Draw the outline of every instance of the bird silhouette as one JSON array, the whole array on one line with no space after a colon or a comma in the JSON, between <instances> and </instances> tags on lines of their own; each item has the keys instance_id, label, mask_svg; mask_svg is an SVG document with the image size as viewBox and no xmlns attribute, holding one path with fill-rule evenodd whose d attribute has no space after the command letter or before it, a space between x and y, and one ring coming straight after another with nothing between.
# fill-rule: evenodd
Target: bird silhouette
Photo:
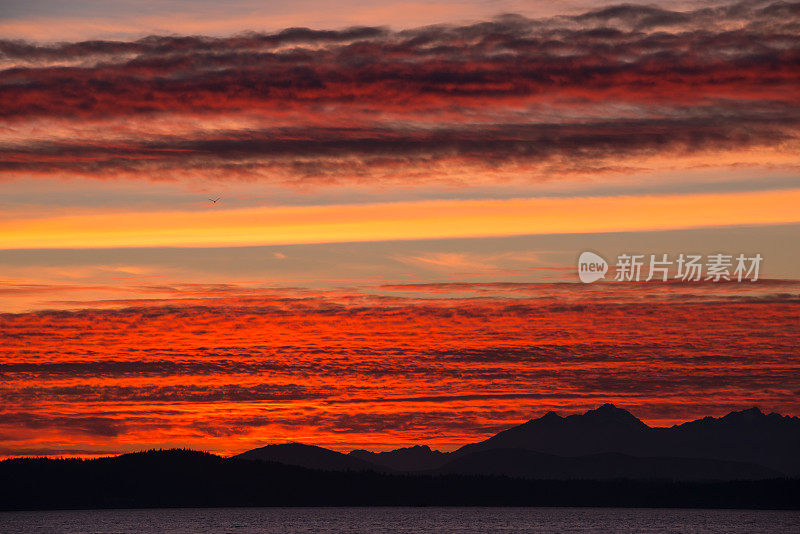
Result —
<instances>
[{"instance_id":1,"label":"bird silhouette","mask_svg":"<svg viewBox=\"0 0 800 534\"><path fill-rule=\"evenodd\" d=\"M219 201L221 197L217 197L216 199L211 199L209 198L208 200L215 204Z\"/></svg>"}]
</instances>

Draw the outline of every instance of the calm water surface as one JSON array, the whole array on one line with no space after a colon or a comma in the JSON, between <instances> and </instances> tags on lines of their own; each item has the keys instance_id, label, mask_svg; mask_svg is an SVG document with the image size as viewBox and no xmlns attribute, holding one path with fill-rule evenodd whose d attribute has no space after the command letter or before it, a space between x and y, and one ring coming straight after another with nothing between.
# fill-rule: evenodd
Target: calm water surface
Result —
<instances>
[{"instance_id":1,"label":"calm water surface","mask_svg":"<svg viewBox=\"0 0 800 534\"><path fill-rule=\"evenodd\" d=\"M426 532L471 533L497 532L508 533L757 533L800 533L800 512L770 511L642 509L530 508L245 508L13 512L0 512L0 533L129 533L146 534L179 533L203 534L208 533L316 533L339 532L351 533Z\"/></svg>"}]
</instances>

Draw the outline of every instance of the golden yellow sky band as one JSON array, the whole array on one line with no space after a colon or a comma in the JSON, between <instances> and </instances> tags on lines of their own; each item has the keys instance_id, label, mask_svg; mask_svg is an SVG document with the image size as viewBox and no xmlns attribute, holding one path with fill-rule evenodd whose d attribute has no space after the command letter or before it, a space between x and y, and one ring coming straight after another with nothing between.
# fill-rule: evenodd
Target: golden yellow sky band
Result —
<instances>
[{"instance_id":1,"label":"golden yellow sky band","mask_svg":"<svg viewBox=\"0 0 800 534\"><path fill-rule=\"evenodd\" d=\"M165 212L100 212L70 216L16 219L0 221L0 248L85 248L163 246L220 246L293 244L546 234L658 230L719 226L773 224L800 222L800 189L778 191L672 195L559 198L529 198L502 200L453 200L347 205L291 207L265 207L227 210L218 205L203 211Z\"/></svg>"}]
</instances>

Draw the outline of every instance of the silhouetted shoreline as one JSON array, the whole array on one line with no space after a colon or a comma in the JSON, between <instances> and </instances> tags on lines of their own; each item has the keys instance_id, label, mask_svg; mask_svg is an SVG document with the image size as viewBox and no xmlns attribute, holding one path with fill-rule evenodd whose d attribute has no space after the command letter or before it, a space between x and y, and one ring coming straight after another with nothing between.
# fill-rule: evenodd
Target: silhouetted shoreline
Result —
<instances>
[{"instance_id":1,"label":"silhouetted shoreline","mask_svg":"<svg viewBox=\"0 0 800 534\"><path fill-rule=\"evenodd\" d=\"M275 463L228 458L195 451L174 450L152 451L91 460L28 458L0 461L0 477L4 482L0 491L0 510L284 506L542 506L758 509L800 509L800 479L780 479L716 482L697 482L657 480L537 480L492 476L386 474L370 471L323 471Z\"/></svg>"}]
</instances>

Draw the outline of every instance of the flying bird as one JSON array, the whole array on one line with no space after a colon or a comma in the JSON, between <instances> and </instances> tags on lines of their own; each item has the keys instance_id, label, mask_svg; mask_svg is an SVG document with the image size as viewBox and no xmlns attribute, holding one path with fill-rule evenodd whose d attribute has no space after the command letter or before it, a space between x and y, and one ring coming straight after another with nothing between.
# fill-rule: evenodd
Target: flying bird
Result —
<instances>
[{"instance_id":1,"label":"flying bird","mask_svg":"<svg viewBox=\"0 0 800 534\"><path fill-rule=\"evenodd\" d=\"M209 198L208 200L215 204L219 201L221 197L217 197L216 199L211 199Z\"/></svg>"}]
</instances>

